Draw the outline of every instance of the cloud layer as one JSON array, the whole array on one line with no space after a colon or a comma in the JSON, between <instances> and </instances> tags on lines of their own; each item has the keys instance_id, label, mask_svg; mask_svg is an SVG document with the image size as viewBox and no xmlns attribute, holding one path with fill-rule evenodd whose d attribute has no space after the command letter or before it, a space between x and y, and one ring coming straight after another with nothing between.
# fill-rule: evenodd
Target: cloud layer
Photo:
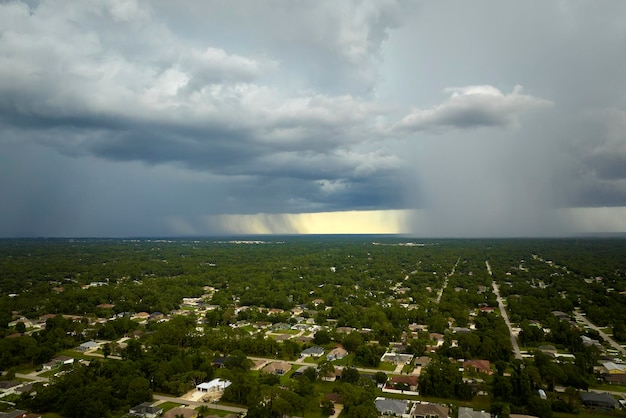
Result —
<instances>
[{"instance_id":1,"label":"cloud layer","mask_svg":"<svg viewBox=\"0 0 626 418\"><path fill-rule=\"evenodd\" d=\"M275 1L136 1L6 1L0 4L0 187L6 202L0 210L0 236L39 235L146 235L225 232L214 222L198 222L205 216L232 224L235 215L267 214L272 219L318 222L295 214L416 209L432 210L432 219L413 223L417 233L456 235L513 234L544 224L542 210L558 207L626 206L626 103L620 89L626 73L626 60L610 51L626 42L626 31L619 17L625 6L614 0L589 10L585 5L554 3L535 8L523 5L457 4L454 14L442 6L396 0L279 2ZM560 225L551 229L557 234L573 227Z\"/></svg>"},{"instance_id":2,"label":"cloud layer","mask_svg":"<svg viewBox=\"0 0 626 418\"><path fill-rule=\"evenodd\" d=\"M488 85L448 88L444 90L452 96L441 104L429 109L415 109L395 126L398 131L413 132L427 130L462 129L485 127L506 127L519 125L519 115L526 110L546 108L552 105L551 101L522 94L522 86L516 85L511 94L505 94L495 87Z\"/></svg>"}]
</instances>

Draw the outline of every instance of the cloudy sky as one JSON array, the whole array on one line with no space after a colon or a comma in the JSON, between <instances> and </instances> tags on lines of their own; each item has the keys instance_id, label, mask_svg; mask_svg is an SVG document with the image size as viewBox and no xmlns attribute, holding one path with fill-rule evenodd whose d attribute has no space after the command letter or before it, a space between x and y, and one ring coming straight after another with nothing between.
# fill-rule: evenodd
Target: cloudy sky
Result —
<instances>
[{"instance_id":1,"label":"cloudy sky","mask_svg":"<svg viewBox=\"0 0 626 418\"><path fill-rule=\"evenodd\" d=\"M0 236L153 236L261 233L403 232L419 236L536 236L626 231L626 4L623 0L589 1L486 1L304 0L299 2L272 0L121 0L115 1L31 0L0 3Z\"/></svg>"}]
</instances>

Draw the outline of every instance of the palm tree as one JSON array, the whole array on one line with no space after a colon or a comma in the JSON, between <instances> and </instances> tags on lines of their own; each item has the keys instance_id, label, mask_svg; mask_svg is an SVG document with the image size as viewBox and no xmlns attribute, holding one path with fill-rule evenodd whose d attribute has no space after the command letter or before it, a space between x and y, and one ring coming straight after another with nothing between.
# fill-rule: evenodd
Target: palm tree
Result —
<instances>
[{"instance_id":1,"label":"palm tree","mask_svg":"<svg viewBox=\"0 0 626 418\"><path fill-rule=\"evenodd\" d=\"M206 415L210 413L210 408L206 405L202 405L197 409L199 413L198 418L202 418Z\"/></svg>"}]
</instances>

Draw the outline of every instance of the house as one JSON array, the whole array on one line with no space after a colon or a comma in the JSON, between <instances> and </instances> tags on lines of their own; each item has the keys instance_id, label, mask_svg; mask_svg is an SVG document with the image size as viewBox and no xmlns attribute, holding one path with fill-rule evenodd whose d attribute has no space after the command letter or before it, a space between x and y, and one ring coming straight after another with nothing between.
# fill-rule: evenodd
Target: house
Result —
<instances>
[{"instance_id":1,"label":"house","mask_svg":"<svg viewBox=\"0 0 626 418\"><path fill-rule=\"evenodd\" d=\"M324 353L324 348L318 346L314 346L306 349L301 352L300 356L303 357L321 357Z\"/></svg>"},{"instance_id":2,"label":"house","mask_svg":"<svg viewBox=\"0 0 626 418\"><path fill-rule=\"evenodd\" d=\"M489 412L481 411L476 411L471 408L460 406L458 412L458 418L491 418L491 414Z\"/></svg>"},{"instance_id":3,"label":"house","mask_svg":"<svg viewBox=\"0 0 626 418\"><path fill-rule=\"evenodd\" d=\"M289 363L285 362L273 362L263 367L262 371L269 374L279 375L283 375L290 371L291 370L291 366Z\"/></svg>"},{"instance_id":4,"label":"house","mask_svg":"<svg viewBox=\"0 0 626 418\"><path fill-rule=\"evenodd\" d=\"M605 382L609 384L626 385L626 374L606 374L608 375L604 375L604 378Z\"/></svg>"},{"instance_id":5,"label":"house","mask_svg":"<svg viewBox=\"0 0 626 418\"><path fill-rule=\"evenodd\" d=\"M328 400L334 404L342 404L343 402L343 397L341 394L332 392L330 393L326 393L324 396L324 400Z\"/></svg>"},{"instance_id":6,"label":"house","mask_svg":"<svg viewBox=\"0 0 626 418\"><path fill-rule=\"evenodd\" d=\"M99 344L97 342L93 341L88 341L86 342L81 344L75 349L82 352L84 352L90 350L99 348Z\"/></svg>"},{"instance_id":7,"label":"house","mask_svg":"<svg viewBox=\"0 0 626 418\"><path fill-rule=\"evenodd\" d=\"M411 413L411 417L424 418L447 418L449 415L449 408L442 405L431 403L416 403Z\"/></svg>"},{"instance_id":8,"label":"house","mask_svg":"<svg viewBox=\"0 0 626 418\"><path fill-rule=\"evenodd\" d=\"M602 365L606 374L613 375L622 374L626 374L626 365L624 364L619 364L612 362L604 362Z\"/></svg>"},{"instance_id":9,"label":"house","mask_svg":"<svg viewBox=\"0 0 626 418\"><path fill-rule=\"evenodd\" d=\"M379 397L375 401L376 407L380 414L384 416L393 416L408 417L411 416L407 414L409 403L407 400L395 399L391 399Z\"/></svg>"},{"instance_id":10,"label":"house","mask_svg":"<svg viewBox=\"0 0 626 418\"><path fill-rule=\"evenodd\" d=\"M152 313L149 318L153 320L159 320L164 318L164 314L162 312L156 311Z\"/></svg>"},{"instance_id":11,"label":"house","mask_svg":"<svg viewBox=\"0 0 626 418\"><path fill-rule=\"evenodd\" d=\"M143 311L143 312L136 313L133 318L134 319L146 320L147 319L151 316L150 315L148 312Z\"/></svg>"},{"instance_id":12,"label":"house","mask_svg":"<svg viewBox=\"0 0 626 418\"><path fill-rule=\"evenodd\" d=\"M291 378L295 378L304 374L306 370L310 368L315 369L315 367L311 366L302 366L296 370L291 374Z\"/></svg>"},{"instance_id":13,"label":"house","mask_svg":"<svg viewBox=\"0 0 626 418\"><path fill-rule=\"evenodd\" d=\"M164 413L163 418L175 418L179 417L188 418L196 418L198 415L198 411L188 408L176 407Z\"/></svg>"},{"instance_id":14,"label":"house","mask_svg":"<svg viewBox=\"0 0 626 418\"><path fill-rule=\"evenodd\" d=\"M391 385L394 389L402 390L417 391L418 381L418 376L414 375L397 375L391 377L388 381L388 385Z\"/></svg>"},{"instance_id":15,"label":"house","mask_svg":"<svg viewBox=\"0 0 626 418\"><path fill-rule=\"evenodd\" d=\"M1 413L0 411L0 418L22 418L26 417L27 413L26 411L15 409L17 410L9 411L11 412Z\"/></svg>"},{"instance_id":16,"label":"house","mask_svg":"<svg viewBox=\"0 0 626 418\"><path fill-rule=\"evenodd\" d=\"M70 357L64 356L59 356L54 358L49 362L44 364L43 366L43 370L51 370L58 367L65 365L73 364L74 360L75 359Z\"/></svg>"},{"instance_id":17,"label":"house","mask_svg":"<svg viewBox=\"0 0 626 418\"><path fill-rule=\"evenodd\" d=\"M231 382L227 380L224 380L217 378L209 382L205 382L200 384L196 386L196 390L202 392L207 393L220 392L224 390L231 385Z\"/></svg>"},{"instance_id":18,"label":"house","mask_svg":"<svg viewBox=\"0 0 626 418\"><path fill-rule=\"evenodd\" d=\"M613 396L608 393L582 392L580 394L580 398L583 405L587 408L597 409L614 410L618 408L619 404Z\"/></svg>"},{"instance_id":19,"label":"house","mask_svg":"<svg viewBox=\"0 0 626 418\"><path fill-rule=\"evenodd\" d=\"M155 418L163 414L163 409L157 406L152 406L151 402L145 402L131 408L128 415L133 417L150 418Z\"/></svg>"},{"instance_id":20,"label":"house","mask_svg":"<svg viewBox=\"0 0 626 418\"><path fill-rule=\"evenodd\" d=\"M21 384L21 382L15 381L0 381L0 391L4 392L11 391L17 386Z\"/></svg>"},{"instance_id":21,"label":"house","mask_svg":"<svg viewBox=\"0 0 626 418\"><path fill-rule=\"evenodd\" d=\"M271 326L271 329L274 331L282 331L289 330L291 329L291 325L287 323L276 323Z\"/></svg>"},{"instance_id":22,"label":"house","mask_svg":"<svg viewBox=\"0 0 626 418\"><path fill-rule=\"evenodd\" d=\"M386 352L381 358L381 362L390 362L394 364L394 365L410 363L413 358L413 354L403 354L392 352Z\"/></svg>"},{"instance_id":23,"label":"house","mask_svg":"<svg viewBox=\"0 0 626 418\"><path fill-rule=\"evenodd\" d=\"M226 357L217 357L212 361L211 365L217 368L224 368L228 360L228 358Z\"/></svg>"},{"instance_id":24,"label":"house","mask_svg":"<svg viewBox=\"0 0 626 418\"><path fill-rule=\"evenodd\" d=\"M423 367L429 364L431 360L431 358L427 356L421 356L414 361L414 365Z\"/></svg>"},{"instance_id":25,"label":"house","mask_svg":"<svg viewBox=\"0 0 626 418\"><path fill-rule=\"evenodd\" d=\"M332 371L326 375L325 376L321 376L321 380L329 382L335 381L341 378L343 370L343 368L339 367L334 367ZM363 375L360 376L363 377Z\"/></svg>"},{"instance_id":26,"label":"house","mask_svg":"<svg viewBox=\"0 0 626 418\"><path fill-rule=\"evenodd\" d=\"M342 359L348 355L348 351L343 348L344 347L338 346L337 346L327 354L327 360L331 361L335 360L339 360Z\"/></svg>"},{"instance_id":27,"label":"house","mask_svg":"<svg viewBox=\"0 0 626 418\"><path fill-rule=\"evenodd\" d=\"M468 371L474 371L480 373L484 373L490 375L492 372L490 368L490 362L487 360L468 360L463 362L463 368Z\"/></svg>"}]
</instances>

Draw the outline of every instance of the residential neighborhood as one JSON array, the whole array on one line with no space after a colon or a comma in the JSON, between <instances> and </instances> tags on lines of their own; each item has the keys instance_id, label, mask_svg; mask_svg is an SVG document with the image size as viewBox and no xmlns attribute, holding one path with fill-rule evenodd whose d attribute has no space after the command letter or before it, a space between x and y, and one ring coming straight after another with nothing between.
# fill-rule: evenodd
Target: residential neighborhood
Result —
<instances>
[{"instance_id":1,"label":"residential neighborhood","mask_svg":"<svg viewBox=\"0 0 626 418\"><path fill-rule=\"evenodd\" d=\"M549 308L543 321L536 318L519 303L524 286L507 273L497 280L490 261L467 262L456 256L445 270L422 275L415 268L396 280L362 283L349 286L323 283L310 288L301 302L278 308L251 304L254 294L243 287L238 297L230 287L200 279L200 293L185 292L172 309L122 310L121 302L94 304L96 315L42 313L37 317L13 311L12 329L1 341L6 344L26 338L44 338L67 347L26 372L15 373L14 380L0 380L0 400L28 394L37 398L37 385L72 377L76 370L95 371L94 367L137 367L143 363L160 373L136 381L143 401L134 403L127 412L130 416L153 417L167 414L172 408L194 405L180 414L192 416L202 405L239 414L246 410L253 415L265 404L251 404L248 396L264 397L262 389L277 386L273 396L293 396L307 380L311 400L320 389L337 395L319 401L319 408L350 416L360 409L347 388L353 387L369 399L371 410L383 416L424 417L482 417L488 412L496 416L498 407L506 407L503 413L542 416L548 408L579 408L618 411L622 409L619 392L610 389L626 384L626 362L619 344L609 336L603 337L581 317L582 311ZM106 292L112 287L111 280L77 287L76 292ZM534 269L563 270L537 258L533 259ZM144 289L153 279L130 280L130 289ZM576 368L583 355L595 362L584 369L585 377ZM71 291L71 282L57 287L53 295L61 296ZM517 406L520 395L533 400L533 409ZM556 368L563 371L553 380L544 380L543 375ZM528 260L510 272L531 272ZM338 278L342 271L337 265L326 273ZM548 292L552 285L545 279L537 289ZM153 398L156 393L171 394L167 401ZM525 380L528 389L526 393L516 392ZM371 264L372 248L363 260ZM391 248L415 249L424 247L404 246ZM155 294L168 295L155 287ZM433 398L449 399L439 403Z\"/></svg>"}]
</instances>

